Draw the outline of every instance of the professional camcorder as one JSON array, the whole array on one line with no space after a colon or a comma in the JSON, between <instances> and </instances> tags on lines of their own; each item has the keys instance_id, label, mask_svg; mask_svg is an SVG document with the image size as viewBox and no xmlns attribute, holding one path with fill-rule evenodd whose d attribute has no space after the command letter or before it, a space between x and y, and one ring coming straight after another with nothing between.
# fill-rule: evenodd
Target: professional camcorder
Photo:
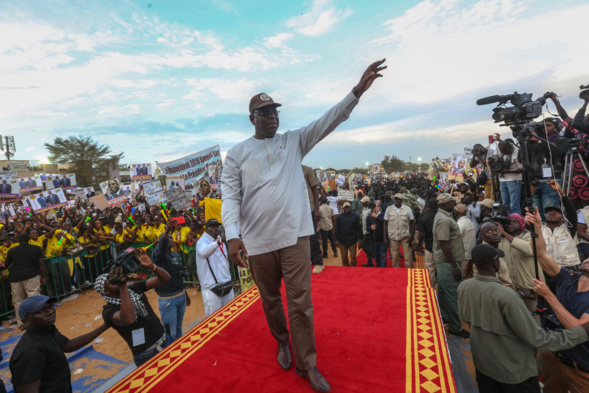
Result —
<instances>
[{"instance_id":1,"label":"professional camcorder","mask_svg":"<svg viewBox=\"0 0 589 393\"><path fill-rule=\"evenodd\" d=\"M119 268L123 268L121 274L116 274L113 278L109 280L111 284L118 285L124 283L128 281L128 275L135 272L141 265L141 263L137 257L134 252L135 250L132 246L126 249L118 256L116 260L110 262L107 267L109 271L112 271Z\"/></svg>"},{"instance_id":2,"label":"professional camcorder","mask_svg":"<svg viewBox=\"0 0 589 393\"><path fill-rule=\"evenodd\" d=\"M498 95L482 98L477 101L477 105L485 105L493 103L499 103L497 107L493 109L493 113L492 117L496 123L504 122L503 126L519 125L532 120L541 115L543 106L550 94L548 93L532 102L532 94L514 92L513 94L505 95ZM513 106L509 107L504 106L507 102L511 102Z\"/></svg>"},{"instance_id":3,"label":"professional camcorder","mask_svg":"<svg viewBox=\"0 0 589 393\"><path fill-rule=\"evenodd\" d=\"M507 225L511 222L509 218L505 216L501 215L500 207L501 203L494 203L492 209L490 218L494 220L496 222L501 224L502 225Z\"/></svg>"},{"instance_id":4,"label":"professional camcorder","mask_svg":"<svg viewBox=\"0 0 589 393\"><path fill-rule=\"evenodd\" d=\"M579 98L583 99L581 100L585 100L589 99L589 84L585 85L581 85L579 88L581 89L581 92L579 94Z\"/></svg>"}]
</instances>

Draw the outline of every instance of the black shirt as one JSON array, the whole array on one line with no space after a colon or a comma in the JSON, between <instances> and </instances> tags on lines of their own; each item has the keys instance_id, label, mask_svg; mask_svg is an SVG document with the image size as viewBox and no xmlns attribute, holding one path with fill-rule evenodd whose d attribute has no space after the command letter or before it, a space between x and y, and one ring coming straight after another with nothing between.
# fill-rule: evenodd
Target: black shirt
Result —
<instances>
[{"instance_id":1,"label":"black shirt","mask_svg":"<svg viewBox=\"0 0 589 393\"><path fill-rule=\"evenodd\" d=\"M348 216L344 213L338 215L335 224L335 239L345 246L351 246L359 241L362 241L363 233L360 217L352 211Z\"/></svg>"},{"instance_id":2,"label":"black shirt","mask_svg":"<svg viewBox=\"0 0 589 393\"><path fill-rule=\"evenodd\" d=\"M64 345L68 342L68 338L62 335L53 325L50 329L44 329L28 328L17 344L11 357L9 365L12 375L11 383L16 387L40 380L41 382L40 393L63 393L72 392L70 370L67 359L64 353Z\"/></svg>"},{"instance_id":3,"label":"black shirt","mask_svg":"<svg viewBox=\"0 0 589 393\"><path fill-rule=\"evenodd\" d=\"M430 210L418 220L417 227L418 232L424 233L424 238L425 246L426 250L433 253L433 224L435 217L437 213L437 210Z\"/></svg>"},{"instance_id":4,"label":"black shirt","mask_svg":"<svg viewBox=\"0 0 589 393\"><path fill-rule=\"evenodd\" d=\"M384 242L384 234L383 230L384 220L384 212L380 212L376 218L372 217L372 215L368 215L366 221L366 228L368 232L372 234L372 242ZM375 229L373 231L371 228L372 225L375 225Z\"/></svg>"},{"instance_id":5,"label":"black shirt","mask_svg":"<svg viewBox=\"0 0 589 393\"><path fill-rule=\"evenodd\" d=\"M167 252L169 243L169 240L162 235L152 254L153 263L167 271L170 275L171 279L163 285L155 289L156 293L160 296L167 297L177 295L185 290L184 282L182 276L178 273L184 269L179 255L175 252Z\"/></svg>"},{"instance_id":6,"label":"black shirt","mask_svg":"<svg viewBox=\"0 0 589 393\"><path fill-rule=\"evenodd\" d=\"M116 330L119 334L127 343L129 347L132 351L133 355L140 354L160 340L164 334L164 329L160 320L154 312L147 298L143 292L147 292L146 281L140 281L128 285L128 288L141 295L141 300L145 305L148 315L144 316L137 315L137 321L131 325L125 326L119 326L114 323L113 318L114 314L121 309L121 306L108 303L103 307L102 315L106 324ZM145 343L134 347L133 344L133 330L143 329L145 339Z\"/></svg>"},{"instance_id":7,"label":"black shirt","mask_svg":"<svg viewBox=\"0 0 589 393\"><path fill-rule=\"evenodd\" d=\"M10 265L9 269L10 269L9 279L11 283L18 282L30 279L40 275L39 264L39 260L44 258L43 251L39 246L28 244L19 244L19 245L9 250L8 249L6 261Z\"/></svg>"}]
</instances>

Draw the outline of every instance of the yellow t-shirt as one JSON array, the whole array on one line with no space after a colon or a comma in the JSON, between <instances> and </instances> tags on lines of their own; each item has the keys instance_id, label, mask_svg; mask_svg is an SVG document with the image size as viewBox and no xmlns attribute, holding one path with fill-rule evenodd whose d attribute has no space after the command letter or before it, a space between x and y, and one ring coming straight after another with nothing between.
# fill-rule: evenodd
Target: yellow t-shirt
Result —
<instances>
[{"instance_id":1,"label":"yellow t-shirt","mask_svg":"<svg viewBox=\"0 0 589 393\"><path fill-rule=\"evenodd\" d=\"M39 236L38 236L37 240L30 239L29 242L29 244L35 245L40 247L43 248L43 243L46 238L46 236L45 235L41 235Z\"/></svg>"},{"instance_id":2,"label":"yellow t-shirt","mask_svg":"<svg viewBox=\"0 0 589 393\"><path fill-rule=\"evenodd\" d=\"M154 238L153 241L157 240L159 239L161 235L165 233L166 228L165 224L161 223L159 227L153 229L153 234Z\"/></svg>"},{"instance_id":3,"label":"yellow t-shirt","mask_svg":"<svg viewBox=\"0 0 589 393\"><path fill-rule=\"evenodd\" d=\"M7 254L8 250L17 246L18 246L18 243L13 243L8 247L3 246L5 245L0 246L0 260L3 264L6 259Z\"/></svg>"},{"instance_id":4,"label":"yellow t-shirt","mask_svg":"<svg viewBox=\"0 0 589 393\"><path fill-rule=\"evenodd\" d=\"M72 235L68 233L60 239L56 238L58 234L62 234L64 232L61 230L56 230L54 236L48 239L47 246L45 254L46 257L51 257L60 256L65 248L73 246L75 243L75 239Z\"/></svg>"}]
</instances>

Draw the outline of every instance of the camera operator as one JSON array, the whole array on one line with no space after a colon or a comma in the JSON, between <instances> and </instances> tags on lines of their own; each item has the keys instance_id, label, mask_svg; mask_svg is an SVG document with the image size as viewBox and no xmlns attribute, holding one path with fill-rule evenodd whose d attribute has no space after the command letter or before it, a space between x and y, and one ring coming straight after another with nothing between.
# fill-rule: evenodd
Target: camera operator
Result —
<instances>
[{"instance_id":1,"label":"camera operator","mask_svg":"<svg viewBox=\"0 0 589 393\"><path fill-rule=\"evenodd\" d=\"M581 262L574 238L577 231L577 216L575 208L562 190L559 184L552 180L548 184L556 193L561 195L563 205L565 209L566 221L562 211L559 203L556 205L550 205L545 207L545 222L542 226L542 230L543 236L546 241L546 248L549 255L561 266L576 270ZM572 225L569 230L566 220Z\"/></svg>"},{"instance_id":2,"label":"camera operator","mask_svg":"<svg viewBox=\"0 0 589 393\"><path fill-rule=\"evenodd\" d=\"M538 260L544 270L551 278L556 287L556 295L554 295L542 281L534 280L535 285L534 291L545 298L550 305L554 313L545 325L551 330L568 329L584 325L589 321L589 260L584 261L581 267L581 276L573 275L569 269L560 266L548 253L543 236L542 225L538 210L534 214L526 213L526 223L534 225L539 236L536 244ZM589 343L586 341L570 349L556 352L542 352L542 373L545 393L565 392L580 393L589 392Z\"/></svg>"},{"instance_id":3,"label":"camera operator","mask_svg":"<svg viewBox=\"0 0 589 393\"><path fill-rule=\"evenodd\" d=\"M521 214L521 200L522 178L522 166L518 159L519 150L512 139L507 139L500 142L498 146L498 150L495 157L498 157L502 164L502 169L498 171L500 184L500 189L503 205L506 207L508 214Z\"/></svg>"},{"instance_id":4,"label":"camera operator","mask_svg":"<svg viewBox=\"0 0 589 393\"><path fill-rule=\"evenodd\" d=\"M163 285L171 279L170 274L154 264L144 250L134 250L143 267L153 271L156 276L147 280L137 282L127 285L126 281L120 280L117 285L110 283L114 278L122 276L123 270L119 267L97 277L94 288L107 303L103 308L102 315L106 325L113 327L126 342L133 354L134 363L139 367L165 348L165 333L161 321L154 312L146 296L145 292Z\"/></svg>"},{"instance_id":5,"label":"camera operator","mask_svg":"<svg viewBox=\"0 0 589 393\"><path fill-rule=\"evenodd\" d=\"M470 167L475 168L479 164L484 168L484 172L480 173L478 179L477 183L481 186L485 188L485 196L489 196L493 194L491 174L489 167L488 157L492 157L494 154L494 149L486 149L483 145L479 144L475 144L472 149L472 154L473 156L470 162Z\"/></svg>"},{"instance_id":6,"label":"camera operator","mask_svg":"<svg viewBox=\"0 0 589 393\"><path fill-rule=\"evenodd\" d=\"M546 206L555 206L560 205L560 199L557 192L548 184L551 178L560 183L563 170L563 159L569 145L569 139L560 136L556 128L549 123L537 130L540 137L547 140L541 140L535 137L529 138L528 144L530 168L530 174L532 185L537 185L533 195L534 199L534 203L539 209L542 218L546 218L544 210Z\"/></svg>"},{"instance_id":7,"label":"camera operator","mask_svg":"<svg viewBox=\"0 0 589 393\"><path fill-rule=\"evenodd\" d=\"M190 298L187 296L182 274L185 270L179 255L173 251L174 241L170 242L170 235L176 226L171 219L166 225L166 230L160 237L158 242L153 251L152 256L154 264L164 269L171 277L165 284L155 289L159 297L158 304L162 323L166 330L166 345L168 345L177 339L182 336L182 327L186 306L190 306Z\"/></svg>"},{"instance_id":8,"label":"camera operator","mask_svg":"<svg viewBox=\"0 0 589 393\"><path fill-rule=\"evenodd\" d=\"M572 123L571 127L576 129L583 133L589 133L589 115L585 116L586 109L589 102L589 98L585 98L583 106L580 109L575 116Z\"/></svg>"}]
</instances>

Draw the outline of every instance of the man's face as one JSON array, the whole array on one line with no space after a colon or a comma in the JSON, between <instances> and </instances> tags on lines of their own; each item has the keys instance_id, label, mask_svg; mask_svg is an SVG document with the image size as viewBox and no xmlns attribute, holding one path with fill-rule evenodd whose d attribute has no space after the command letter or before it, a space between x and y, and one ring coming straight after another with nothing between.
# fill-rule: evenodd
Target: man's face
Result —
<instances>
[{"instance_id":1,"label":"man's face","mask_svg":"<svg viewBox=\"0 0 589 393\"><path fill-rule=\"evenodd\" d=\"M200 187L201 191L204 195L208 195L211 191L209 182L205 180L204 180L200 182Z\"/></svg>"},{"instance_id":2,"label":"man's face","mask_svg":"<svg viewBox=\"0 0 589 393\"><path fill-rule=\"evenodd\" d=\"M55 323L56 319L56 314L53 302L48 302L42 309L36 312L29 312L24 320L25 324L37 328L50 328Z\"/></svg>"},{"instance_id":3,"label":"man's face","mask_svg":"<svg viewBox=\"0 0 589 393\"><path fill-rule=\"evenodd\" d=\"M345 208L344 206L344 210L343 208L345 214L350 214L351 210L351 206L346 206Z\"/></svg>"},{"instance_id":4,"label":"man's face","mask_svg":"<svg viewBox=\"0 0 589 393\"><path fill-rule=\"evenodd\" d=\"M119 188L118 182L112 180L108 182L108 188L110 189L111 193L115 193L118 192Z\"/></svg>"},{"instance_id":5,"label":"man's face","mask_svg":"<svg viewBox=\"0 0 589 393\"><path fill-rule=\"evenodd\" d=\"M514 218L510 218L510 222L509 225L506 226L505 229L506 232L511 234L516 232L521 231L521 228L518 220Z\"/></svg>"},{"instance_id":6,"label":"man's face","mask_svg":"<svg viewBox=\"0 0 589 393\"><path fill-rule=\"evenodd\" d=\"M547 121L545 124L546 135L550 135L554 134L557 130L556 125L552 122Z\"/></svg>"},{"instance_id":7,"label":"man's face","mask_svg":"<svg viewBox=\"0 0 589 393\"><path fill-rule=\"evenodd\" d=\"M160 217L156 217L155 219L154 217L154 221L155 225L159 227L162 222L162 219Z\"/></svg>"},{"instance_id":8,"label":"man's face","mask_svg":"<svg viewBox=\"0 0 589 393\"><path fill-rule=\"evenodd\" d=\"M497 226L493 224L489 223L482 228L481 233L482 237L485 242L495 244L495 243L499 243L501 240L501 236L502 236Z\"/></svg>"},{"instance_id":9,"label":"man's face","mask_svg":"<svg viewBox=\"0 0 589 393\"><path fill-rule=\"evenodd\" d=\"M268 106L256 110L250 115L250 119L251 123L255 126L255 130L256 134L264 138L273 138L278 130L279 124L279 118L278 114L277 107L273 106Z\"/></svg>"},{"instance_id":10,"label":"man's face","mask_svg":"<svg viewBox=\"0 0 589 393\"><path fill-rule=\"evenodd\" d=\"M452 200L447 202L439 204L439 208L448 212L449 212L453 211L456 205L456 201Z\"/></svg>"},{"instance_id":11,"label":"man's face","mask_svg":"<svg viewBox=\"0 0 589 393\"><path fill-rule=\"evenodd\" d=\"M547 223L559 224L563 222L563 216L561 212L557 210L550 210L547 212L545 212L546 220Z\"/></svg>"},{"instance_id":12,"label":"man's face","mask_svg":"<svg viewBox=\"0 0 589 393\"><path fill-rule=\"evenodd\" d=\"M404 199L398 198L394 198L394 205L399 208L402 206L403 200Z\"/></svg>"},{"instance_id":13,"label":"man's face","mask_svg":"<svg viewBox=\"0 0 589 393\"><path fill-rule=\"evenodd\" d=\"M208 233L211 237L216 238L219 234L220 230L220 226L218 225L211 225L206 228L207 235Z\"/></svg>"},{"instance_id":14,"label":"man's face","mask_svg":"<svg viewBox=\"0 0 589 393\"><path fill-rule=\"evenodd\" d=\"M385 199L387 200L391 200L392 198L392 191L386 191L385 195Z\"/></svg>"}]
</instances>

